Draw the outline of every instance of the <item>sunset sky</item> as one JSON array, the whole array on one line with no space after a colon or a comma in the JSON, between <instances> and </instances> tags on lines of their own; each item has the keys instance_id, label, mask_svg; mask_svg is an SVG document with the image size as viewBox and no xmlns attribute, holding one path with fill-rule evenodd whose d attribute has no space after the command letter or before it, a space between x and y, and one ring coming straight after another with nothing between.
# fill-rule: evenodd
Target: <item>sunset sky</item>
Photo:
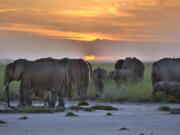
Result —
<instances>
[{"instance_id":1,"label":"sunset sky","mask_svg":"<svg viewBox=\"0 0 180 135\"><path fill-rule=\"evenodd\" d=\"M144 61L151 61L159 59L163 57L180 57L180 0L0 0L0 58L11 58L15 59L20 58L34 59L42 57L50 57L60 58L67 57L83 58L86 56L95 56L97 60L115 60L120 58L124 58L128 56L134 56Z\"/></svg>"}]
</instances>

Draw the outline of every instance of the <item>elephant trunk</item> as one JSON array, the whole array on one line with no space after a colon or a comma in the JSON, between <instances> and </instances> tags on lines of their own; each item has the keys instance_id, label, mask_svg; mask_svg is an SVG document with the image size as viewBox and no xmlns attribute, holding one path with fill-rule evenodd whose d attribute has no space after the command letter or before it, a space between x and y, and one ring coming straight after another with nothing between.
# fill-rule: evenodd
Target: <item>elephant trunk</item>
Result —
<instances>
[{"instance_id":1,"label":"elephant trunk","mask_svg":"<svg viewBox=\"0 0 180 135\"><path fill-rule=\"evenodd\" d=\"M6 99L8 106L9 107L10 107L9 96L9 80L5 74L4 81L4 85L3 89L5 89L5 93Z\"/></svg>"}]
</instances>

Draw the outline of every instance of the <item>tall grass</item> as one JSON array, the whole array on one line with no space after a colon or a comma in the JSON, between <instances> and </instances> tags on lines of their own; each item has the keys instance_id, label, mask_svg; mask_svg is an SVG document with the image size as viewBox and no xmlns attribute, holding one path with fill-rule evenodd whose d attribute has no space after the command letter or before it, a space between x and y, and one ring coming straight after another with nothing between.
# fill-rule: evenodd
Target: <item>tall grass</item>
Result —
<instances>
[{"instance_id":1,"label":"tall grass","mask_svg":"<svg viewBox=\"0 0 180 135\"><path fill-rule=\"evenodd\" d=\"M124 83L119 87L117 87L117 84L112 80L108 80L108 81L105 87L104 91L101 96L100 99L104 101L113 102L121 102L125 101L132 102L137 102L141 101L146 102L151 101L152 91L152 83L151 78L152 64L145 64L145 69L144 78L142 81L136 82L132 82ZM108 72L113 70L114 68L114 64L104 64L100 65L96 64L97 65L93 65L93 68L101 67L107 70ZM94 87L90 86L90 90L89 88L88 91L94 91L94 92L96 91L91 89ZM96 95L91 93L92 94L87 96Z\"/></svg>"}]
</instances>

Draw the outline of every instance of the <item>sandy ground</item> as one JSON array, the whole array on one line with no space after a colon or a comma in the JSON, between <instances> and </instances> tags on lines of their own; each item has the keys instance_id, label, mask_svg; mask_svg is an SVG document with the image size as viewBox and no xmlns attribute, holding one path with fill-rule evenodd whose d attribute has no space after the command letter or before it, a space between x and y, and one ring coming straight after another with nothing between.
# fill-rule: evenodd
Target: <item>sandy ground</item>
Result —
<instances>
[{"instance_id":1,"label":"sandy ground","mask_svg":"<svg viewBox=\"0 0 180 135\"><path fill-rule=\"evenodd\" d=\"M0 135L180 135L180 115L168 114L168 112L163 112L158 110L158 107L163 105L161 104L129 104L131 103L123 104L118 104L104 103L89 101L90 105L100 104L107 105L111 105L116 107L121 110L115 111L110 111L114 116L106 116L107 111L96 111L92 112L76 111L72 111L79 116L77 117L64 117L69 110L65 112L61 112L53 114L0 114L0 120L3 120L7 122L7 124L0 124ZM66 102L66 107L77 104L77 102L71 102ZM179 107L180 109L180 104L162 104L167 105L171 107ZM26 120L19 120L19 117L23 116L27 116L29 118ZM130 130L118 130L124 127L128 128ZM0 106L3 107L4 103L0 102Z\"/></svg>"}]
</instances>

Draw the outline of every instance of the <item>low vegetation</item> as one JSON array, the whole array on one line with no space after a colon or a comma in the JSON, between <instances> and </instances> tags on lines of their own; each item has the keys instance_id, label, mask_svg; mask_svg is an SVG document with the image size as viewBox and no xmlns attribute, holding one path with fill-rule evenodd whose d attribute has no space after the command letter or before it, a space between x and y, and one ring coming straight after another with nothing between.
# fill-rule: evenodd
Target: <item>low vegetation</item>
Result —
<instances>
[{"instance_id":1,"label":"low vegetation","mask_svg":"<svg viewBox=\"0 0 180 135\"><path fill-rule=\"evenodd\" d=\"M82 106L88 106L89 105L88 102L87 102L83 101L85 102L81 102L77 105Z\"/></svg>"},{"instance_id":2,"label":"low vegetation","mask_svg":"<svg viewBox=\"0 0 180 135\"><path fill-rule=\"evenodd\" d=\"M160 105L159 110L164 111L170 111L172 109L168 106L161 106Z\"/></svg>"},{"instance_id":3,"label":"low vegetation","mask_svg":"<svg viewBox=\"0 0 180 135\"><path fill-rule=\"evenodd\" d=\"M21 120L27 120L29 118L27 116L23 116L23 117L18 118Z\"/></svg>"},{"instance_id":4,"label":"low vegetation","mask_svg":"<svg viewBox=\"0 0 180 135\"><path fill-rule=\"evenodd\" d=\"M109 111L118 110L118 108L110 106L97 105L90 107L95 110L105 110Z\"/></svg>"},{"instance_id":5,"label":"low vegetation","mask_svg":"<svg viewBox=\"0 0 180 135\"><path fill-rule=\"evenodd\" d=\"M108 113L110 112L106 113L106 116L112 116L112 113Z\"/></svg>"},{"instance_id":6,"label":"low vegetation","mask_svg":"<svg viewBox=\"0 0 180 135\"><path fill-rule=\"evenodd\" d=\"M77 115L72 112L67 112L66 117L77 117L79 115Z\"/></svg>"},{"instance_id":7,"label":"low vegetation","mask_svg":"<svg viewBox=\"0 0 180 135\"><path fill-rule=\"evenodd\" d=\"M180 108L171 108L168 106L162 106L158 108L160 109L158 110L165 111L166 111L170 113L171 114L180 114Z\"/></svg>"},{"instance_id":8,"label":"low vegetation","mask_svg":"<svg viewBox=\"0 0 180 135\"><path fill-rule=\"evenodd\" d=\"M78 111L81 110L88 111L101 110L105 110L110 111L117 110L119 109L111 106L97 105L89 107L82 107L78 105L76 106L70 106L69 109L72 110Z\"/></svg>"},{"instance_id":9,"label":"low vegetation","mask_svg":"<svg viewBox=\"0 0 180 135\"><path fill-rule=\"evenodd\" d=\"M2 120L0 120L0 124L6 124L6 122Z\"/></svg>"},{"instance_id":10,"label":"low vegetation","mask_svg":"<svg viewBox=\"0 0 180 135\"><path fill-rule=\"evenodd\" d=\"M42 107L30 106L32 107L18 108L15 107L13 108L8 109L10 108L6 109L0 109L0 113L50 113L61 112L65 110L66 109L62 107L58 107L54 109L50 108L46 108Z\"/></svg>"}]
</instances>

